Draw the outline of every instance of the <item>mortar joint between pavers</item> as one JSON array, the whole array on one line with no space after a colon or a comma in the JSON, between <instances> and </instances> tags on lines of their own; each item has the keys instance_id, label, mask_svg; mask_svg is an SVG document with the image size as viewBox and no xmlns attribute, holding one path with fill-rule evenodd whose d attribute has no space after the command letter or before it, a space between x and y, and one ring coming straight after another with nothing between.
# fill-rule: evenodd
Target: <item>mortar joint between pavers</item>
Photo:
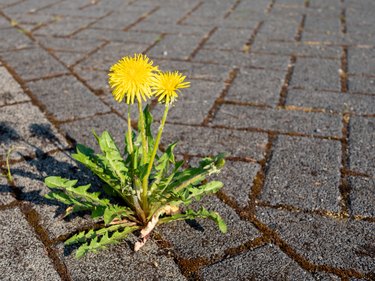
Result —
<instances>
[{"instance_id":1,"label":"mortar joint between pavers","mask_svg":"<svg viewBox=\"0 0 375 281\"><path fill-rule=\"evenodd\" d=\"M135 21L124 28L123 31L128 31L133 27L145 20L149 16L156 12L156 11L160 9L160 6L155 6L153 9L146 13L142 15L136 20Z\"/></svg>"},{"instance_id":2,"label":"mortar joint between pavers","mask_svg":"<svg viewBox=\"0 0 375 281\"><path fill-rule=\"evenodd\" d=\"M177 20L176 24L180 25L193 13L201 7L204 3L203 1L199 1L196 5L183 16L178 20Z\"/></svg>"}]
</instances>

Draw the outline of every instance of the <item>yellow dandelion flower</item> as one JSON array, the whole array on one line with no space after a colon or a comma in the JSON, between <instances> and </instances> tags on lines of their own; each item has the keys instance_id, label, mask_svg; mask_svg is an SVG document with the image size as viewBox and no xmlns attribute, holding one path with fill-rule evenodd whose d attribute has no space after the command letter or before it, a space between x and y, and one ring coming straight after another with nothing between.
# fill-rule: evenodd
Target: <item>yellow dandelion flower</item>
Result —
<instances>
[{"instance_id":1,"label":"yellow dandelion flower","mask_svg":"<svg viewBox=\"0 0 375 281\"><path fill-rule=\"evenodd\" d=\"M152 78L153 82L151 86L154 94L158 97L158 102L164 102L168 104L172 103L178 96L177 92L181 91L178 89L186 88L190 87L190 82L184 82L186 77L177 71L173 72L163 72L165 73L160 72L159 74Z\"/></svg>"},{"instance_id":2,"label":"yellow dandelion flower","mask_svg":"<svg viewBox=\"0 0 375 281\"><path fill-rule=\"evenodd\" d=\"M134 104L135 97L139 101L146 100L146 97L150 97L152 93L150 86L152 81L152 78L158 70L158 66L153 66L153 62L145 55L139 54L135 54L134 57L127 56L122 58L110 68L109 79L109 84L113 90L112 93L116 101L121 102L125 96L126 98L126 104Z\"/></svg>"}]
</instances>

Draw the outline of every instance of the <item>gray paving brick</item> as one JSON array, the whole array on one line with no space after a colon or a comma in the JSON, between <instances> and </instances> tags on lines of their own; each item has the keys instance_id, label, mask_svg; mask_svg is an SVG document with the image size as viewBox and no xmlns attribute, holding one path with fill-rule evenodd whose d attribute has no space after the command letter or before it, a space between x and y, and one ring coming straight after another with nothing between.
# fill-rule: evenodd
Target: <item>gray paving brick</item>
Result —
<instances>
[{"instance_id":1,"label":"gray paving brick","mask_svg":"<svg viewBox=\"0 0 375 281\"><path fill-rule=\"evenodd\" d=\"M372 49L359 49L349 48L348 51L348 72L351 73L363 73L375 75L375 51Z\"/></svg>"},{"instance_id":2,"label":"gray paving brick","mask_svg":"<svg viewBox=\"0 0 375 281\"><path fill-rule=\"evenodd\" d=\"M226 2L220 1L207 1L202 4L198 9L194 11L193 16L198 16L202 18L209 17L215 17L219 18L224 16L227 12L233 5L235 1L233 0L229 0L231 1L224 1Z\"/></svg>"},{"instance_id":3,"label":"gray paving brick","mask_svg":"<svg viewBox=\"0 0 375 281\"><path fill-rule=\"evenodd\" d=\"M289 56L280 56L257 54L248 54L243 52L218 50L212 50L201 48L193 60L199 62L221 64L225 65L229 65L233 67L251 67L271 69L280 70L286 70L288 66L289 62Z\"/></svg>"},{"instance_id":4,"label":"gray paving brick","mask_svg":"<svg viewBox=\"0 0 375 281\"><path fill-rule=\"evenodd\" d=\"M189 35L191 36L170 35L166 35L163 39L148 51L147 54L152 57L161 58L185 59L188 59L190 55L199 44L201 40L201 36L197 36Z\"/></svg>"},{"instance_id":5,"label":"gray paving brick","mask_svg":"<svg viewBox=\"0 0 375 281\"><path fill-rule=\"evenodd\" d=\"M82 185L92 183L95 191L100 190L100 184L97 178L91 173L81 166L78 168L74 160L70 158L69 154L60 152L51 156L40 157L33 160L12 165L11 169L14 177L16 186L21 192L19 199L25 202L30 203L39 214L40 219L39 223L46 229L50 238L54 239L61 235L69 234L84 226L90 226L93 222L89 214L82 216L71 216L64 219L62 217L65 211L68 206L53 200L49 200L42 197L51 190L43 183L46 176L59 176L71 179L79 179L78 185Z\"/></svg>"},{"instance_id":6,"label":"gray paving brick","mask_svg":"<svg viewBox=\"0 0 375 281\"><path fill-rule=\"evenodd\" d=\"M296 35L301 21L300 15L295 17L291 17L286 20L282 22L279 20L275 21L271 20L266 21L262 26L257 35L256 39L262 39L266 38L268 39L277 40L294 41Z\"/></svg>"},{"instance_id":7,"label":"gray paving brick","mask_svg":"<svg viewBox=\"0 0 375 281\"><path fill-rule=\"evenodd\" d=\"M314 90L318 89L323 90L340 90L340 84L339 73L340 65L338 60L327 60L308 58L298 58L295 67L290 84L291 87L303 87L310 90Z\"/></svg>"},{"instance_id":8,"label":"gray paving brick","mask_svg":"<svg viewBox=\"0 0 375 281\"><path fill-rule=\"evenodd\" d=\"M95 2L91 2L88 0L77 0L71 3L63 1L59 1L56 4L46 8L41 11L42 13L51 15L66 16L84 18L98 18L103 16L108 12L113 10L113 6L107 4L106 6L102 5L105 1ZM115 7L120 6L115 1L111 1ZM127 1L123 1L123 4L127 4Z\"/></svg>"},{"instance_id":9,"label":"gray paving brick","mask_svg":"<svg viewBox=\"0 0 375 281\"><path fill-rule=\"evenodd\" d=\"M251 163L230 161L226 161L226 163L221 173L214 177L215 180L223 181L224 187L220 190L232 199L238 204L240 208L244 208L248 205L249 197L254 180L257 173L260 169L260 165L255 163Z\"/></svg>"},{"instance_id":10,"label":"gray paving brick","mask_svg":"<svg viewBox=\"0 0 375 281\"><path fill-rule=\"evenodd\" d=\"M0 146L0 156L4 161L7 150L12 145L17 149L11 154L11 160L20 159L21 155L30 156L38 155L42 152L47 152L59 148L65 148L68 144L38 109L30 103L23 103L15 105L5 106L1 108L0 127L0 143L5 146Z\"/></svg>"},{"instance_id":11,"label":"gray paving brick","mask_svg":"<svg viewBox=\"0 0 375 281\"><path fill-rule=\"evenodd\" d=\"M328 136L341 136L341 116L336 116L328 115L321 113L286 110L268 109L262 109L254 107L227 105L223 104L221 107L212 123L215 125L219 125L232 126L236 128L258 128L268 130L278 131L286 133L290 132Z\"/></svg>"},{"instance_id":12,"label":"gray paving brick","mask_svg":"<svg viewBox=\"0 0 375 281\"><path fill-rule=\"evenodd\" d=\"M97 152L99 148L92 133L93 128L97 133L97 134L101 134L104 130L108 130L111 134L115 140L118 146L122 149L123 148L124 136L127 122L115 114L112 113L110 114L101 115L90 118L66 123L60 126L63 131L71 138L77 142L96 149Z\"/></svg>"},{"instance_id":13,"label":"gray paving brick","mask_svg":"<svg viewBox=\"0 0 375 281\"><path fill-rule=\"evenodd\" d=\"M279 249L272 244L250 250L243 254L222 261L218 263L203 269L202 272L203 280L267 280L316 280L312 275L312 274L302 269L298 264Z\"/></svg>"},{"instance_id":14,"label":"gray paving brick","mask_svg":"<svg viewBox=\"0 0 375 281\"><path fill-rule=\"evenodd\" d=\"M354 177L350 177L350 182L351 186L350 195L351 209L354 215L366 216L371 217L375 217L375 180L366 178Z\"/></svg>"},{"instance_id":15,"label":"gray paving brick","mask_svg":"<svg viewBox=\"0 0 375 281\"><path fill-rule=\"evenodd\" d=\"M375 95L375 78L373 77L358 75L353 76L349 75L348 77L348 81L349 91L354 92L365 93Z\"/></svg>"},{"instance_id":16,"label":"gray paving brick","mask_svg":"<svg viewBox=\"0 0 375 281\"><path fill-rule=\"evenodd\" d=\"M75 77L69 76L64 76L45 80L40 80L35 82L31 82L27 84L29 88L45 107L49 114L53 116L58 120L70 120L79 117L85 117L95 115L93 114L108 112L109 108L103 104L100 100L79 82Z\"/></svg>"},{"instance_id":17,"label":"gray paving brick","mask_svg":"<svg viewBox=\"0 0 375 281\"><path fill-rule=\"evenodd\" d=\"M362 114L375 114L375 100L373 97L364 95L353 95L345 93L320 92L301 90L290 90L288 92L286 104L287 105L310 108L319 108L327 110L328 112L332 110L340 112L352 112Z\"/></svg>"},{"instance_id":18,"label":"gray paving brick","mask_svg":"<svg viewBox=\"0 0 375 281\"><path fill-rule=\"evenodd\" d=\"M371 174L375 176L375 154L373 153L375 148L375 120L372 118L352 117L350 121L349 151L350 153L350 168L357 171Z\"/></svg>"},{"instance_id":19,"label":"gray paving brick","mask_svg":"<svg viewBox=\"0 0 375 281\"><path fill-rule=\"evenodd\" d=\"M5 38L7 38L7 40L1 40L0 43L0 55L3 56L2 52L9 50L16 49L21 49L33 46L33 42L24 34L21 31L14 28L2 28L4 29L0 29L0 37Z\"/></svg>"},{"instance_id":20,"label":"gray paving brick","mask_svg":"<svg viewBox=\"0 0 375 281\"><path fill-rule=\"evenodd\" d=\"M251 36L251 28L245 29L238 29L234 32L230 30L223 28L218 28L214 33L204 44L205 48L224 49L231 50L235 49L241 51ZM255 21L253 27L254 29L256 25Z\"/></svg>"},{"instance_id":21,"label":"gray paving brick","mask_svg":"<svg viewBox=\"0 0 375 281\"><path fill-rule=\"evenodd\" d=\"M210 210L219 212L228 225L228 233L222 234L214 223L208 220L198 219L194 222L189 223L185 221L180 221L167 224L160 227L160 232L162 236L170 242L179 256L185 259L194 258L224 257L226 249L237 247L246 242L256 238L261 234L249 222L241 221L236 213L215 197L208 197L197 203L194 208L198 208L202 206Z\"/></svg>"},{"instance_id":22,"label":"gray paving brick","mask_svg":"<svg viewBox=\"0 0 375 281\"><path fill-rule=\"evenodd\" d=\"M174 151L177 153L187 153L191 155L212 155L224 152L228 153L234 157L251 157L258 160L262 159L262 158L267 140L267 135L262 133L257 133L247 132L225 129L215 129L207 127L192 127L180 125L166 125L163 135L162 142L163 144L167 145L175 141L179 141Z\"/></svg>"},{"instance_id":23,"label":"gray paving brick","mask_svg":"<svg viewBox=\"0 0 375 281\"><path fill-rule=\"evenodd\" d=\"M295 206L300 208L313 210L318 209L323 209L336 212L340 210L338 203L340 195L339 189L340 179L341 155L341 146L339 142L319 139L314 139L279 136L274 146L273 150L272 159L268 167L268 172L263 190L260 198L274 205L283 204Z\"/></svg>"},{"instance_id":24,"label":"gray paving brick","mask_svg":"<svg viewBox=\"0 0 375 281\"><path fill-rule=\"evenodd\" d=\"M341 33L316 33L307 31L302 33L302 42L307 43L317 43L326 44L331 45L329 44L336 45L342 45L353 44L352 40L347 36Z\"/></svg>"},{"instance_id":25,"label":"gray paving brick","mask_svg":"<svg viewBox=\"0 0 375 281\"><path fill-rule=\"evenodd\" d=\"M3 210L0 213L1 222L0 227L0 270L2 273L3 280L61 280L53 265L47 256L43 243L38 239L30 226L25 219L23 215L18 208L13 209Z\"/></svg>"},{"instance_id":26,"label":"gray paving brick","mask_svg":"<svg viewBox=\"0 0 375 281\"><path fill-rule=\"evenodd\" d=\"M321 44L312 44L297 42L282 42L261 40L256 39L254 43L252 44L251 49L252 52L256 52L268 54L281 55L289 55L304 56L320 58L335 58L340 59L342 51L341 47L325 45Z\"/></svg>"},{"instance_id":27,"label":"gray paving brick","mask_svg":"<svg viewBox=\"0 0 375 281\"><path fill-rule=\"evenodd\" d=\"M335 17L331 16L331 17L310 14L306 16L304 31L316 33L325 33L329 34L334 33L340 33L340 18L339 16Z\"/></svg>"},{"instance_id":28,"label":"gray paving brick","mask_svg":"<svg viewBox=\"0 0 375 281\"><path fill-rule=\"evenodd\" d=\"M11 104L19 102L28 101L30 100L28 96L24 93L20 86L13 78L8 71L4 67L0 67L0 106Z\"/></svg>"},{"instance_id":29,"label":"gray paving brick","mask_svg":"<svg viewBox=\"0 0 375 281\"><path fill-rule=\"evenodd\" d=\"M177 101L173 105L168 114L168 121L187 124L201 124L204 120L215 101L220 95L224 88L224 83L194 80L191 85L191 87L182 91L181 92ZM162 118L164 110L164 106L159 104L153 111L155 118L160 120Z\"/></svg>"},{"instance_id":30,"label":"gray paving brick","mask_svg":"<svg viewBox=\"0 0 375 281\"><path fill-rule=\"evenodd\" d=\"M42 27L35 32L34 33L34 34L39 35L62 36L68 36L83 28L96 21L94 19L84 18L72 18L64 17L66 18L60 17L57 21L47 25L47 26Z\"/></svg>"},{"instance_id":31,"label":"gray paving brick","mask_svg":"<svg viewBox=\"0 0 375 281\"><path fill-rule=\"evenodd\" d=\"M132 56L136 53L142 53L149 47L145 44L135 43L129 43L125 44L117 42L114 43L111 43L102 48L87 58L79 64L79 67L86 68L92 70L101 70L108 71L110 67L120 59L125 56Z\"/></svg>"},{"instance_id":32,"label":"gray paving brick","mask_svg":"<svg viewBox=\"0 0 375 281\"><path fill-rule=\"evenodd\" d=\"M28 1L22 2L16 5L10 6L4 9L4 11L8 14L27 13L32 13L39 9L58 2L58 0L52 0L54 1L46 0L32 0Z\"/></svg>"},{"instance_id":33,"label":"gray paving brick","mask_svg":"<svg viewBox=\"0 0 375 281\"><path fill-rule=\"evenodd\" d=\"M141 43L150 45L156 41L160 39L160 32L152 33L129 31L126 32L122 30L95 29L88 28L90 29L85 29L76 34L74 38L80 39L91 40L105 40L113 42L117 42L128 43L130 42L135 43Z\"/></svg>"},{"instance_id":34,"label":"gray paving brick","mask_svg":"<svg viewBox=\"0 0 375 281\"><path fill-rule=\"evenodd\" d=\"M245 69L241 69L239 73L230 88L225 98L227 100L233 100L245 102L249 102L262 104L273 105L277 105L279 101L281 88L284 83L284 78L286 74L282 72L276 71L267 70Z\"/></svg>"},{"instance_id":35,"label":"gray paving brick","mask_svg":"<svg viewBox=\"0 0 375 281\"><path fill-rule=\"evenodd\" d=\"M103 44L104 40L92 39L93 38L79 39L71 39L67 40L66 38L56 38L49 36L36 36L36 40L40 43L45 47L51 50L58 51L82 52L87 53L97 48Z\"/></svg>"},{"instance_id":36,"label":"gray paving brick","mask_svg":"<svg viewBox=\"0 0 375 281\"><path fill-rule=\"evenodd\" d=\"M45 51L39 48L32 49L21 50L13 52L7 52L1 55L2 59L15 70L16 73L24 80L35 79L48 76L67 72L67 69L60 63L49 54Z\"/></svg>"},{"instance_id":37,"label":"gray paving brick","mask_svg":"<svg viewBox=\"0 0 375 281\"><path fill-rule=\"evenodd\" d=\"M74 258L74 254L68 254L61 244L59 245L61 258L63 259L72 280L148 280L152 279L157 280L186 280L171 257L166 257L153 241L149 240L140 252L134 253L132 248L125 242L117 245L111 246L109 250L101 251L95 254L91 253L78 260Z\"/></svg>"},{"instance_id":38,"label":"gray paving brick","mask_svg":"<svg viewBox=\"0 0 375 281\"><path fill-rule=\"evenodd\" d=\"M369 273L374 272L375 265L373 261L373 256L372 252L375 227L373 223L361 221L342 220L301 213L291 213L286 211L264 208L258 208L257 213L259 219L275 230L286 243L292 244L295 251L313 263L321 265L323 264L348 269L353 269L362 273Z\"/></svg>"},{"instance_id":39,"label":"gray paving brick","mask_svg":"<svg viewBox=\"0 0 375 281\"><path fill-rule=\"evenodd\" d=\"M197 36L202 36L209 32L213 27L211 24L207 26L182 25L178 24L173 24L173 25L155 22L154 21L150 21L146 20L142 21L129 29L132 31L139 31L144 32L161 33L172 34L192 36L196 35Z\"/></svg>"},{"instance_id":40,"label":"gray paving brick","mask_svg":"<svg viewBox=\"0 0 375 281\"><path fill-rule=\"evenodd\" d=\"M70 67L76 64L86 58L88 56L84 53L71 52L53 51L54 55L63 63L69 67Z\"/></svg>"}]
</instances>

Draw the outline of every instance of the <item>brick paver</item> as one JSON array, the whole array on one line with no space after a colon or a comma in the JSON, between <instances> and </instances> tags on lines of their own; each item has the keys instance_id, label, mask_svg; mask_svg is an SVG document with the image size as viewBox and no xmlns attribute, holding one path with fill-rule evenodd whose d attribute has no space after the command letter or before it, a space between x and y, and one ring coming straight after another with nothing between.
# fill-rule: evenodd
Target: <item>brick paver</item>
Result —
<instances>
[{"instance_id":1,"label":"brick paver","mask_svg":"<svg viewBox=\"0 0 375 281\"><path fill-rule=\"evenodd\" d=\"M0 182L0 280L317 280L375 280L375 42L375 2L370 0L100 0L0 0L0 164L2 176ZM65 207L42 197L48 190L43 183L45 175L63 175L85 182L92 181L92 175L73 161L69 155L77 142L95 146L90 129L100 131L109 128L122 149L125 109L113 101L107 82L108 68L121 57L143 51L163 69L183 71L192 87L185 91L172 109L165 130L163 145L178 139L177 156L193 163L200 157L221 152L229 152L225 170L214 178L224 182L224 188L216 195L205 199L198 204L221 213L228 224L228 233L223 236L210 221L184 221L160 227L142 250L136 253L132 251L133 236L123 243L78 261L74 259L74 248L64 247L62 241L77 230L93 226L89 217L60 218ZM11 147L15 149L9 158L14 181L6 180L5 154ZM161 119L161 110L157 106L152 109L155 119Z\"/></svg>"}]
</instances>

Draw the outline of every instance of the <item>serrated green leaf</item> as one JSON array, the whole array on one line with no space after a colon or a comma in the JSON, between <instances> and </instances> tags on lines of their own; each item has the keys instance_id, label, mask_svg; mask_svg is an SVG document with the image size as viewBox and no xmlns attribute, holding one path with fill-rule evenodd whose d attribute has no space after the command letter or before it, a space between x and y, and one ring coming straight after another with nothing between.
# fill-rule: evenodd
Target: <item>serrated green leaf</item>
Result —
<instances>
[{"instance_id":1,"label":"serrated green leaf","mask_svg":"<svg viewBox=\"0 0 375 281\"><path fill-rule=\"evenodd\" d=\"M71 187L75 185L78 181L76 180L71 180L67 179L57 176L48 176L50 177L46 177L44 183L50 188L56 188L61 189Z\"/></svg>"},{"instance_id":2,"label":"serrated green leaf","mask_svg":"<svg viewBox=\"0 0 375 281\"><path fill-rule=\"evenodd\" d=\"M205 195L216 193L219 189L223 187L223 183L219 181L211 181L206 184L198 186L194 186L190 185L186 187L183 191L180 192L182 200L185 202L189 202L190 203L192 199L194 199L198 201Z\"/></svg>"}]
</instances>

